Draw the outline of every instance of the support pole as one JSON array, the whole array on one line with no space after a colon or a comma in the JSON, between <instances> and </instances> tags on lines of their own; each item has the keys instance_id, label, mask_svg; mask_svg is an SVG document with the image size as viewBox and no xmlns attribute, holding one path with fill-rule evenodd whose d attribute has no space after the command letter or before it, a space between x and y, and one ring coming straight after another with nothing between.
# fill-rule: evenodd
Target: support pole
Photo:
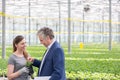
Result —
<instances>
[{"instance_id":1,"label":"support pole","mask_svg":"<svg viewBox=\"0 0 120 80\"><path fill-rule=\"evenodd\" d=\"M68 53L71 53L71 0L68 0Z\"/></svg>"},{"instance_id":2,"label":"support pole","mask_svg":"<svg viewBox=\"0 0 120 80\"><path fill-rule=\"evenodd\" d=\"M6 41L6 33L5 28L6 30L5 21L5 1L7 0L2 0L2 58L5 59L6 53L6 45L5 47Z\"/></svg>"},{"instance_id":3,"label":"support pole","mask_svg":"<svg viewBox=\"0 0 120 80\"><path fill-rule=\"evenodd\" d=\"M111 19L111 0L109 0L109 50L113 49L112 48L112 35L111 32L112 34L112 30Z\"/></svg>"}]
</instances>

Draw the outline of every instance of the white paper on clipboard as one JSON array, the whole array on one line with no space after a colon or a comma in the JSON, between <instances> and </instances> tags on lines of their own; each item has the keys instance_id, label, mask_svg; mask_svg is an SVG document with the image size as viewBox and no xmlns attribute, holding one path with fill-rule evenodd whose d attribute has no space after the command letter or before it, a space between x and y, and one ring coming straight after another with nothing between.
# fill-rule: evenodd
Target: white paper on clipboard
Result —
<instances>
[{"instance_id":1,"label":"white paper on clipboard","mask_svg":"<svg viewBox=\"0 0 120 80\"><path fill-rule=\"evenodd\" d=\"M35 77L34 80L49 80L51 76L42 76L40 77Z\"/></svg>"}]
</instances>

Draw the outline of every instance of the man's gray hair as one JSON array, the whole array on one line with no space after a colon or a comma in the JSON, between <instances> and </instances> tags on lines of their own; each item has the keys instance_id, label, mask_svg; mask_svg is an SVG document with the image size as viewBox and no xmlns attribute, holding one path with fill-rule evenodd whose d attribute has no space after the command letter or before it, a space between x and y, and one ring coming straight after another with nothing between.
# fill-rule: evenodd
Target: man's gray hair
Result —
<instances>
[{"instance_id":1,"label":"man's gray hair","mask_svg":"<svg viewBox=\"0 0 120 80\"><path fill-rule=\"evenodd\" d=\"M47 27L45 27L41 28L40 30L38 30L37 34L38 36L42 36L44 39L48 36L49 36L51 40L52 38L53 40L54 36L53 30Z\"/></svg>"}]
</instances>

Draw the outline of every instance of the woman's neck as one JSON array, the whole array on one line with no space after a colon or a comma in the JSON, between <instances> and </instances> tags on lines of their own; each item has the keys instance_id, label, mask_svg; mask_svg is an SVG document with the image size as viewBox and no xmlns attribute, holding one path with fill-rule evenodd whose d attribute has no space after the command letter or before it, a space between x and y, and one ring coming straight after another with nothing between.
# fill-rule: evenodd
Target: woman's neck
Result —
<instances>
[{"instance_id":1,"label":"woman's neck","mask_svg":"<svg viewBox=\"0 0 120 80\"><path fill-rule=\"evenodd\" d=\"M18 50L14 52L14 54L20 57L23 57L23 51Z\"/></svg>"}]
</instances>

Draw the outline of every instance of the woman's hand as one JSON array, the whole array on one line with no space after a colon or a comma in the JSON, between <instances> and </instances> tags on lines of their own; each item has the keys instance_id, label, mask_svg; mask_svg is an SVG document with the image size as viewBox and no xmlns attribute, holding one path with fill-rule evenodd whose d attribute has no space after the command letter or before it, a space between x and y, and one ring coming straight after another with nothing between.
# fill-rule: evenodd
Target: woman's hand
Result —
<instances>
[{"instance_id":1,"label":"woman's hand","mask_svg":"<svg viewBox=\"0 0 120 80\"><path fill-rule=\"evenodd\" d=\"M20 75L23 73L29 73L29 69L26 67L24 67L19 70L18 71Z\"/></svg>"}]
</instances>

